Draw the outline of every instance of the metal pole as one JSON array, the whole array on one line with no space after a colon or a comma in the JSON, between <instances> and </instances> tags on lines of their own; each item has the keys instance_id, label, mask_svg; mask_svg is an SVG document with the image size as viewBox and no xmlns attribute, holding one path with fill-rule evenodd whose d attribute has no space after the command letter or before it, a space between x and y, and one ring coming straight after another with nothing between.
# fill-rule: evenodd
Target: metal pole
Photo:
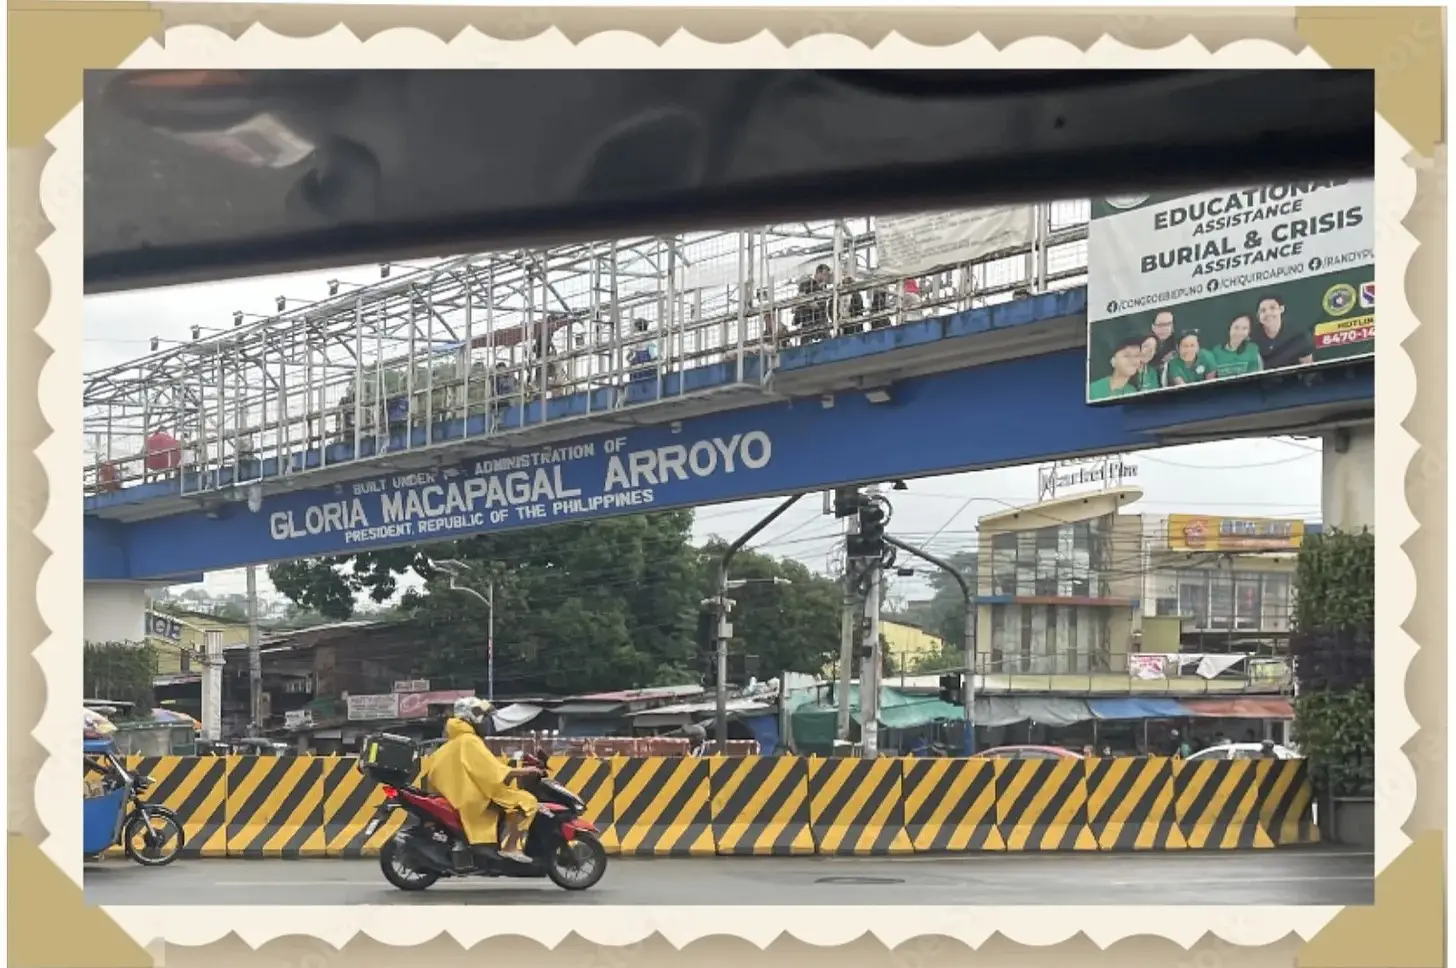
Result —
<instances>
[{"instance_id":1,"label":"metal pole","mask_svg":"<svg viewBox=\"0 0 1456 968\"><path fill-rule=\"evenodd\" d=\"M487 591L488 619L487 649L488 653L488 699L494 702L494 661L495 657L494 642L494 586L493 581L488 584Z\"/></svg>"},{"instance_id":2,"label":"metal pole","mask_svg":"<svg viewBox=\"0 0 1456 968\"><path fill-rule=\"evenodd\" d=\"M222 631L217 629L203 631L203 641L202 718L202 731L205 739L216 742L222 739L221 704L223 661Z\"/></svg>"},{"instance_id":3,"label":"metal pole","mask_svg":"<svg viewBox=\"0 0 1456 968\"><path fill-rule=\"evenodd\" d=\"M784 513L802 497L802 493L790 496L760 521L734 541L725 551L719 560L715 586L716 648L717 679L715 686L715 736L718 755L727 755L727 663L730 628L727 621L729 568L731 561L744 545Z\"/></svg>"},{"instance_id":4,"label":"metal pole","mask_svg":"<svg viewBox=\"0 0 1456 968\"><path fill-rule=\"evenodd\" d=\"M250 734L256 736L261 735L263 728L262 703L261 656L260 650L258 620L258 602L256 572L256 566L251 565L246 568L246 587L248 603L248 641L250 716Z\"/></svg>"},{"instance_id":5,"label":"metal pole","mask_svg":"<svg viewBox=\"0 0 1456 968\"><path fill-rule=\"evenodd\" d=\"M966 610L963 647L967 669L967 678L962 693L965 722L964 726L967 755L975 754L975 722L976 665L974 595L969 583L961 573L947 561L921 549L886 534L886 543L932 564L946 572L955 580L962 590Z\"/></svg>"},{"instance_id":6,"label":"metal pole","mask_svg":"<svg viewBox=\"0 0 1456 968\"><path fill-rule=\"evenodd\" d=\"M845 742L850 742L850 710L849 693L853 676L853 657L858 597L854 588L854 578L850 561L846 558L841 607L842 618L838 684L836 689L837 705L837 720L836 737Z\"/></svg>"},{"instance_id":7,"label":"metal pole","mask_svg":"<svg viewBox=\"0 0 1456 968\"><path fill-rule=\"evenodd\" d=\"M882 585L882 569L879 561L871 561L862 630L866 641L862 651L860 674L860 701L862 732L862 756L866 759L875 759L878 755L878 704L882 659L879 638L879 616Z\"/></svg>"}]
</instances>

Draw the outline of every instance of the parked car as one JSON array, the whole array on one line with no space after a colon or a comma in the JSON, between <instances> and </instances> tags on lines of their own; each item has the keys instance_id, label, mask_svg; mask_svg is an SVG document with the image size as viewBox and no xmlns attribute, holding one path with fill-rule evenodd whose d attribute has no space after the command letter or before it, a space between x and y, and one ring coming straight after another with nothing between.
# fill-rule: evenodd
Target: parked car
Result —
<instances>
[{"instance_id":1,"label":"parked car","mask_svg":"<svg viewBox=\"0 0 1456 968\"><path fill-rule=\"evenodd\" d=\"M1209 747L1195 753L1188 757L1185 762L1208 760L1257 759L1264 757L1264 745L1260 743L1227 743ZM1281 760L1300 759L1298 753L1290 748L1276 744L1271 747L1276 757Z\"/></svg>"},{"instance_id":2,"label":"parked car","mask_svg":"<svg viewBox=\"0 0 1456 968\"><path fill-rule=\"evenodd\" d=\"M987 749L975 754L975 758L1010 759L1085 759L1082 754L1065 748L1050 746L1028 745L1012 745Z\"/></svg>"}]
</instances>

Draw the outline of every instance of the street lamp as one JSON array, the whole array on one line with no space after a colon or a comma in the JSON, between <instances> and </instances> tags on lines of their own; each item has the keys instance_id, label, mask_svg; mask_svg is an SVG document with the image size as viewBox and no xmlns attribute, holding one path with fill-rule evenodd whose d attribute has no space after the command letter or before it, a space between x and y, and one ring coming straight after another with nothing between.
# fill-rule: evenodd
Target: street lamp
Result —
<instances>
[{"instance_id":1,"label":"street lamp","mask_svg":"<svg viewBox=\"0 0 1456 968\"><path fill-rule=\"evenodd\" d=\"M450 577L450 589L470 594L488 608L487 649L487 699L494 702L494 588L493 581L487 583L485 595L468 585L459 584L458 577L468 573L468 567L462 562L451 559L434 561L435 567Z\"/></svg>"},{"instance_id":2,"label":"street lamp","mask_svg":"<svg viewBox=\"0 0 1456 968\"><path fill-rule=\"evenodd\" d=\"M726 583L725 589L730 590L739 588L747 585L754 584L791 585L792 580L778 576L770 578L759 578L731 580Z\"/></svg>"}]
</instances>

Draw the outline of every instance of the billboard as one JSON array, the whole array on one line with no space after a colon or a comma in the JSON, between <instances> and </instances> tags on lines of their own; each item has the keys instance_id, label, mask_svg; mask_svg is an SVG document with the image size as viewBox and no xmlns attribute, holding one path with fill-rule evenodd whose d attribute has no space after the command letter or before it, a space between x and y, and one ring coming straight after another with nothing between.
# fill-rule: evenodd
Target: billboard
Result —
<instances>
[{"instance_id":1,"label":"billboard","mask_svg":"<svg viewBox=\"0 0 1456 968\"><path fill-rule=\"evenodd\" d=\"M1196 193L1167 193L1092 199L1088 246L1088 332L1087 401L1095 403L1369 356L1374 354L1374 181L1335 179Z\"/></svg>"},{"instance_id":2,"label":"billboard","mask_svg":"<svg viewBox=\"0 0 1456 968\"><path fill-rule=\"evenodd\" d=\"M1169 514L1167 523L1168 549L1174 551L1205 552L1273 551L1295 551L1301 547L1306 525L1302 520L1226 517L1190 514Z\"/></svg>"}]
</instances>

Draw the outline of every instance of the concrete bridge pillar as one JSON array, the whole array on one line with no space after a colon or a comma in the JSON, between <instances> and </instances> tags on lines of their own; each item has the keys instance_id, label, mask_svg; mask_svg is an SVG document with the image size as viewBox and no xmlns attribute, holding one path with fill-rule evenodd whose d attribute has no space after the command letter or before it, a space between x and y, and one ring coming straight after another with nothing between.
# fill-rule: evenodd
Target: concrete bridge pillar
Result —
<instances>
[{"instance_id":1,"label":"concrete bridge pillar","mask_svg":"<svg viewBox=\"0 0 1456 968\"><path fill-rule=\"evenodd\" d=\"M114 642L141 642L146 636L147 585L142 583L115 581L86 581L83 585L83 641L91 643Z\"/></svg>"},{"instance_id":2,"label":"concrete bridge pillar","mask_svg":"<svg viewBox=\"0 0 1456 968\"><path fill-rule=\"evenodd\" d=\"M1358 427L1340 428L1323 436L1322 496L1322 519L1324 527L1346 531L1375 530L1375 434L1373 424Z\"/></svg>"}]
</instances>

